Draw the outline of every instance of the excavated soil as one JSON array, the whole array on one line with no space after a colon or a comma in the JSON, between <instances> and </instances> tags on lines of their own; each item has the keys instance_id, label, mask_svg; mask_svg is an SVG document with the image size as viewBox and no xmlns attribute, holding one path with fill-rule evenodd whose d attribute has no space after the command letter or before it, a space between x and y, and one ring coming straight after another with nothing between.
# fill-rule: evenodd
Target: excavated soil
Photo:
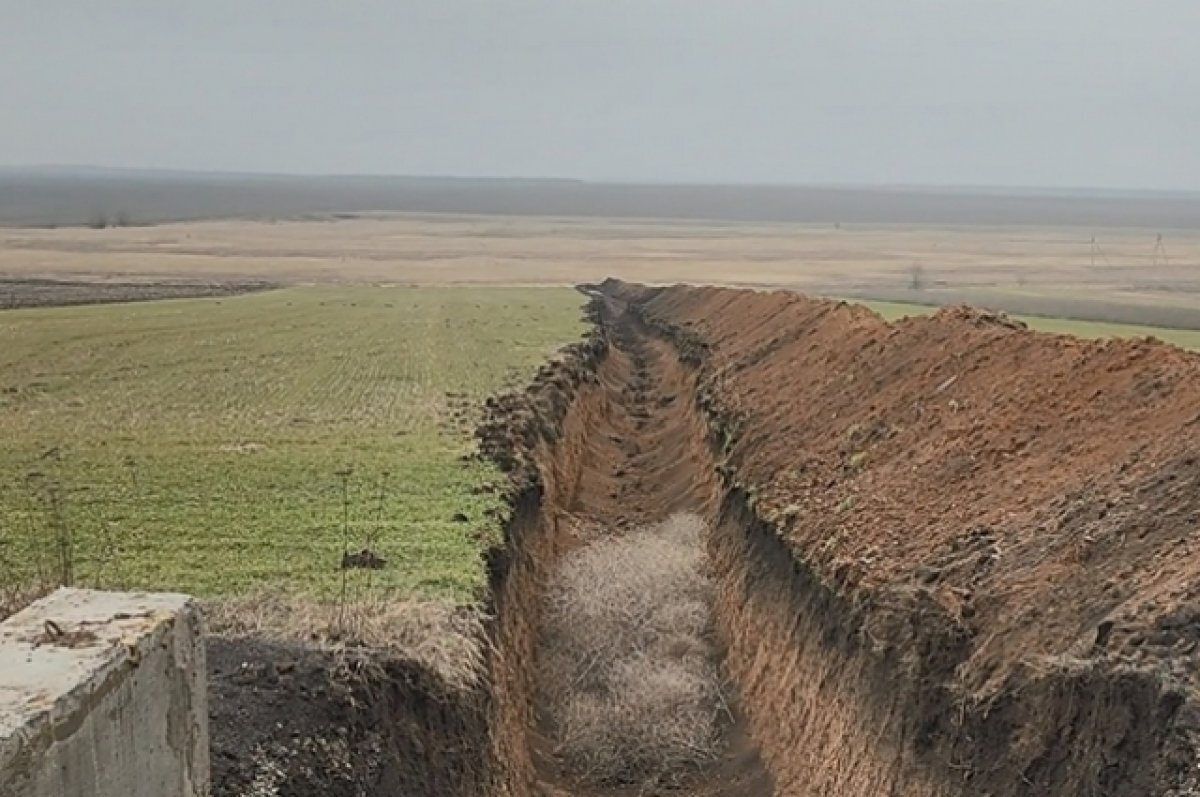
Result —
<instances>
[{"instance_id":1,"label":"excavated soil","mask_svg":"<svg viewBox=\"0 0 1200 797\"><path fill-rule=\"evenodd\" d=\"M1084 341L1029 332L1005 318L959 308L890 325L861 308L789 294L690 288L654 289L608 282L603 289L675 344L700 371L699 399L722 444L727 493L713 545L725 596L718 606L750 726L782 794L1027 795L1196 794L1200 618L1200 357L1152 341Z\"/></svg>"},{"instance_id":2,"label":"excavated soil","mask_svg":"<svg viewBox=\"0 0 1200 797\"><path fill-rule=\"evenodd\" d=\"M610 281L589 290L594 333L544 366L528 390L491 400L479 431L480 453L507 471L505 539L490 552L487 682L471 693L447 691L417 668L394 661L392 674L367 680L389 690L338 692L312 725L353 728L351 749L383 752L355 791L299 789L281 794L633 795L814 795L1178 797L1200 793L1200 558L1200 357L1151 341L1087 342L1032 333L1003 317L960 309L889 325L861 308L789 294L686 287L650 288ZM723 756L672 790L597 790L558 766L535 681L545 593L565 556L594 539L598 529L635 530L677 512L695 513L709 524L708 561L716 588L715 623L733 697ZM270 668L245 675L238 652L216 680L247 678L285 711L310 697ZM230 746L230 770L273 718L250 718Z\"/></svg>"},{"instance_id":3,"label":"excavated soil","mask_svg":"<svg viewBox=\"0 0 1200 797\"><path fill-rule=\"evenodd\" d=\"M418 662L369 650L330 651L301 643L274 642L254 637L215 636L207 641L213 797L370 797L409 795L473 795L489 793L492 775L485 751L488 747L488 699L484 690L452 688Z\"/></svg>"}]
</instances>

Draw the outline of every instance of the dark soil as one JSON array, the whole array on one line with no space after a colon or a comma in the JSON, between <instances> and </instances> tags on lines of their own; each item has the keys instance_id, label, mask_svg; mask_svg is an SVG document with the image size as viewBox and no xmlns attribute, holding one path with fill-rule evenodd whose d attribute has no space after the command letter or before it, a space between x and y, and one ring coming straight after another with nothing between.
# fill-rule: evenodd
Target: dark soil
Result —
<instances>
[{"instance_id":1,"label":"dark soil","mask_svg":"<svg viewBox=\"0 0 1200 797\"><path fill-rule=\"evenodd\" d=\"M286 646L257 640L211 637L208 644L212 771L215 797L252 795L252 784L280 781L291 784L292 794L305 794L304 786L332 797L365 794L368 786L379 778L384 766L379 735L363 729L364 707L358 705L353 689L344 678L334 677L336 666L330 656L295 645ZM353 765L348 761L351 743L354 748Z\"/></svg>"},{"instance_id":2,"label":"dark soil","mask_svg":"<svg viewBox=\"0 0 1200 797\"><path fill-rule=\"evenodd\" d=\"M486 701L481 694L447 689L437 678L413 663L368 650L336 654L298 644L282 644L257 639L214 636L208 640L209 698L213 797L389 797L403 795L462 795L486 793L490 774L487 761Z\"/></svg>"},{"instance_id":3,"label":"dark soil","mask_svg":"<svg viewBox=\"0 0 1200 797\"><path fill-rule=\"evenodd\" d=\"M270 289L278 287L271 283L256 281L222 282L120 282L80 280L76 281L27 278L0 277L0 310L33 307L68 306L187 298L220 297Z\"/></svg>"}]
</instances>

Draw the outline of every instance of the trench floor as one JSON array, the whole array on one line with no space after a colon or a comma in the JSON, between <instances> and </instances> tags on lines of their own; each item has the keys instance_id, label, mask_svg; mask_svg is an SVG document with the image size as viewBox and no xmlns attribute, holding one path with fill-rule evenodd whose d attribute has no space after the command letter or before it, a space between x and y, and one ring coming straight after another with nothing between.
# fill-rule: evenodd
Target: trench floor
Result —
<instances>
[{"instance_id":1,"label":"trench floor","mask_svg":"<svg viewBox=\"0 0 1200 797\"><path fill-rule=\"evenodd\" d=\"M695 405L694 373L680 361L672 345L646 330L613 302L605 315L612 348L599 373L603 409L593 417L580 458L580 476L555 525L569 532L568 546L586 545L590 534L599 529L634 530L659 521L676 512L700 515L712 527L719 507L720 488L705 424ZM771 780L747 734L735 700L731 706L732 720L725 726L725 752L721 758L671 794L754 797L773 794ZM649 794L643 789L603 790L582 787L559 770L547 744L534 751L547 793L560 797L604 797L608 795Z\"/></svg>"}]
</instances>

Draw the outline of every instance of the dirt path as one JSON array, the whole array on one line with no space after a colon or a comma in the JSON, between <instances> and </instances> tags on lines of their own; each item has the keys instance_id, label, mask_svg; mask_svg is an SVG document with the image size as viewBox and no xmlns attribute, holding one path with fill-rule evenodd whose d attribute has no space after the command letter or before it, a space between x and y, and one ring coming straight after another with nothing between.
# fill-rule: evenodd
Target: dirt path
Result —
<instances>
[{"instance_id":1,"label":"dirt path","mask_svg":"<svg viewBox=\"0 0 1200 797\"><path fill-rule=\"evenodd\" d=\"M577 453L582 464L570 501L564 503L556 527L572 530L566 549L586 545L594 535L616 531L634 533L675 513L693 513L712 525L719 507L718 489L705 426L694 406L694 375L680 362L673 346L642 327L616 302L609 302L602 321L609 330L611 350L599 373L603 410L593 416L583 451ZM771 795L771 782L749 738L735 705L723 730L725 751L721 758L677 793L693 795ZM540 734L533 753L547 791L555 795L604 795L647 794L639 789L599 791L583 788L558 769L544 736Z\"/></svg>"}]
</instances>

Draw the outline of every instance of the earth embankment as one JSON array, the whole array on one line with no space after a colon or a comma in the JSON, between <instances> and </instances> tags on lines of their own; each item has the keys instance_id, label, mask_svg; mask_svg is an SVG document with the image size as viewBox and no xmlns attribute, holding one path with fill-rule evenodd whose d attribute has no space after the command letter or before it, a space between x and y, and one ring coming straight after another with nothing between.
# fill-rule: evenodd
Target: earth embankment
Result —
<instances>
[{"instance_id":1,"label":"earth embankment","mask_svg":"<svg viewBox=\"0 0 1200 797\"><path fill-rule=\"evenodd\" d=\"M1200 521L1200 357L1153 341L1085 341L1033 333L1000 316L960 309L889 324L862 308L789 294L683 287L657 289L609 282L602 289L668 340L698 369L698 398L722 450L718 467L725 476L724 502L712 547L725 598L717 603L728 638L730 671L739 684L754 738L783 793L1026 794L1135 795L1188 793L1194 787L1197 716L1196 656L1200 635L1196 548Z\"/></svg>"}]
</instances>

